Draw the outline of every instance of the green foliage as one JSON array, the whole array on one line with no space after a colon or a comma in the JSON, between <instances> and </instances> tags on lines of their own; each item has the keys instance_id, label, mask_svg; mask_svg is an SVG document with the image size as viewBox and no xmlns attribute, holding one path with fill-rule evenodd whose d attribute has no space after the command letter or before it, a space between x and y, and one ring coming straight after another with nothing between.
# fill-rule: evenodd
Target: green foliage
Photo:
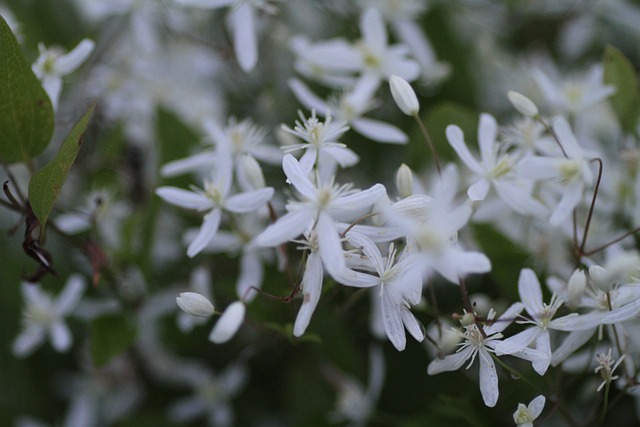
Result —
<instances>
[{"instance_id":1,"label":"green foliage","mask_svg":"<svg viewBox=\"0 0 640 427\"><path fill-rule=\"evenodd\" d=\"M133 342L136 336L136 331L129 319L121 315L110 315L97 318L91 322L90 330L91 332L90 346L92 359L96 366L101 367L107 364L111 359L125 351Z\"/></svg>"},{"instance_id":2,"label":"green foliage","mask_svg":"<svg viewBox=\"0 0 640 427\"><path fill-rule=\"evenodd\" d=\"M624 131L628 133L635 132L640 114L640 87L636 71L630 61L625 57L623 53L614 47L608 46L605 51L603 59L604 67L604 79L606 84L615 86L616 92L610 99L617 116Z\"/></svg>"},{"instance_id":3,"label":"green foliage","mask_svg":"<svg viewBox=\"0 0 640 427\"><path fill-rule=\"evenodd\" d=\"M85 129L94 111L95 106L94 104L74 126L62 145L56 156L46 165L34 174L29 184L29 199L34 213L40 222L41 228L41 236L43 235L47 220L65 180L69 170L76 158L80 148Z\"/></svg>"},{"instance_id":4,"label":"green foliage","mask_svg":"<svg viewBox=\"0 0 640 427\"><path fill-rule=\"evenodd\" d=\"M8 163L23 162L27 163L46 148L50 141L54 126L54 116L51 102L21 51L20 45L4 19L0 16L0 162Z\"/></svg>"}]
</instances>

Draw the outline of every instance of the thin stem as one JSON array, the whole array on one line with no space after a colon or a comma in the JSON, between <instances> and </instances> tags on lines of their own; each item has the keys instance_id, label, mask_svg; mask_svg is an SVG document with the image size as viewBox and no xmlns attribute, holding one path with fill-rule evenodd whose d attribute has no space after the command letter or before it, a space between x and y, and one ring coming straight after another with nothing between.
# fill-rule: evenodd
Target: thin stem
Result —
<instances>
[{"instance_id":1,"label":"thin stem","mask_svg":"<svg viewBox=\"0 0 640 427\"><path fill-rule=\"evenodd\" d=\"M420 119L417 114L413 116L416 120L418 124L422 134L425 139L430 150L435 163L438 175L442 175L439 157L436 150L430 135L425 125Z\"/></svg>"},{"instance_id":2,"label":"thin stem","mask_svg":"<svg viewBox=\"0 0 640 427\"><path fill-rule=\"evenodd\" d=\"M533 388L538 392L542 393L541 389L535 384L525 376L521 374L518 370L508 365L493 353L490 353L491 356L497 364L507 371L513 376L523 380L526 383Z\"/></svg>"},{"instance_id":3,"label":"thin stem","mask_svg":"<svg viewBox=\"0 0 640 427\"><path fill-rule=\"evenodd\" d=\"M580 255L584 255L584 251L588 235L589 229L593 215L601 181L603 169L603 161L599 158L595 158L590 161L598 163L598 174L593 196L592 199L587 218L579 251Z\"/></svg>"},{"instance_id":4,"label":"thin stem","mask_svg":"<svg viewBox=\"0 0 640 427\"><path fill-rule=\"evenodd\" d=\"M603 404L602 412L600 416L600 422L603 422L606 416L608 409L608 405L610 386L610 381L607 381L605 385L605 389L604 393Z\"/></svg>"},{"instance_id":5,"label":"thin stem","mask_svg":"<svg viewBox=\"0 0 640 427\"><path fill-rule=\"evenodd\" d=\"M560 148L565 158L569 158L569 157L566 152L555 132L542 118L538 117L538 121L543 125L545 129L553 138L556 142Z\"/></svg>"},{"instance_id":6,"label":"thin stem","mask_svg":"<svg viewBox=\"0 0 640 427\"><path fill-rule=\"evenodd\" d=\"M640 227L637 227L632 230L609 242L594 249L590 251L586 252L583 253L584 256L589 256L594 254L600 251L605 249L610 246L621 241L630 236L640 231Z\"/></svg>"}]
</instances>

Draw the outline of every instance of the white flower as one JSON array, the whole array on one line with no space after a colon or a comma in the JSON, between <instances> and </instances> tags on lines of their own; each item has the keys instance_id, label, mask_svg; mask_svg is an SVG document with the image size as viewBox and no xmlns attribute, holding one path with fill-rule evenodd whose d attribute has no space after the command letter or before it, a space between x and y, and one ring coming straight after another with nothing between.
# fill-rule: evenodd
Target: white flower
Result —
<instances>
[{"instance_id":1,"label":"white flower","mask_svg":"<svg viewBox=\"0 0 640 427\"><path fill-rule=\"evenodd\" d=\"M83 277L78 275L71 275L57 300L48 293L41 290L40 285L31 283L22 283L21 289L26 305L23 316L24 329L13 342L12 350L14 355L21 357L28 356L42 344L48 336L54 349L59 352L65 352L71 347L73 339L70 331L63 319L72 312L80 300L85 288L85 282Z\"/></svg>"},{"instance_id":2,"label":"white flower","mask_svg":"<svg viewBox=\"0 0 640 427\"><path fill-rule=\"evenodd\" d=\"M183 292L176 298L176 302L180 308L184 312L197 317L208 317L214 314L214 308L212 303L205 297L199 293L191 292Z\"/></svg>"},{"instance_id":3,"label":"white flower","mask_svg":"<svg viewBox=\"0 0 640 427\"><path fill-rule=\"evenodd\" d=\"M31 67L34 73L42 83L43 87L49 96L51 100L54 110L56 111L62 86L62 77L72 73L84 63L94 49L95 44L92 40L84 39L71 51L66 54L58 48L51 48L47 49L41 42L38 46L40 54L36 61Z\"/></svg>"},{"instance_id":4,"label":"white flower","mask_svg":"<svg viewBox=\"0 0 640 427\"><path fill-rule=\"evenodd\" d=\"M362 250L363 255L367 257L377 275L354 271L345 272L338 280L345 285L361 287L372 287L372 291L378 296L379 302L376 306L375 315L381 318L387 336L397 350L402 351L406 346L405 327L416 340L420 342L425 338L423 327L410 311L410 306L420 303L422 291L421 267L417 264L418 258L405 252L401 254L396 262L396 252L393 243L389 246L389 252L386 261L373 241L364 235L352 230L346 234L347 239L351 245Z\"/></svg>"},{"instance_id":5,"label":"white flower","mask_svg":"<svg viewBox=\"0 0 640 427\"><path fill-rule=\"evenodd\" d=\"M481 114L478 130L478 141L480 146L481 162L477 161L471 154L467 147L462 130L457 125L449 125L446 129L446 135L449 142L465 165L474 173L474 182L469 188L467 194L472 201L480 201L485 199L492 186L502 201L519 214L539 216L546 214L547 209L530 195L531 187L530 183L517 176L515 172L515 159L506 153L501 153L496 143L497 131L497 123L494 117L488 114Z\"/></svg>"},{"instance_id":6,"label":"white flower","mask_svg":"<svg viewBox=\"0 0 640 427\"><path fill-rule=\"evenodd\" d=\"M593 182L593 175L590 169L589 164L570 127L569 123L563 117L559 117L553 121L553 130L559 141L566 156L556 157L528 156L522 159L518 166L518 173L523 177L536 180L547 179L555 179L552 189L563 193L551 216L550 221L551 225L559 225L570 216L573 210L581 202L584 189Z\"/></svg>"},{"instance_id":7,"label":"white flower","mask_svg":"<svg viewBox=\"0 0 640 427\"><path fill-rule=\"evenodd\" d=\"M542 411L544 407L546 399L543 395L540 395L535 398L526 406L519 402L518 409L514 412L513 417L514 421L518 427L533 427L533 421L538 418Z\"/></svg>"},{"instance_id":8,"label":"white flower","mask_svg":"<svg viewBox=\"0 0 640 427\"><path fill-rule=\"evenodd\" d=\"M220 145L216 152L213 179L209 181L205 181L204 190L196 189L189 191L174 187L161 187L156 190L156 194L167 202L184 208L207 212L200 230L187 249L187 256L193 257L203 250L215 236L219 228L222 217L223 210L235 213L246 213L251 212L265 205L273 197L274 190L270 187L247 191L236 194L231 194L231 188L233 172L233 166L230 153L225 150L226 146Z\"/></svg>"},{"instance_id":9,"label":"white flower","mask_svg":"<svg viewBox=\"0 0 640 427\"><path fill-rule=\"evenodd\" d=\"M286 154L283 160L283 168L288 180L300 194L300 201L290 201L287 205L288 213L280 218L255 239L255 243L259 246L277 246L295 238L302 234L311 227L316 231L318 250L325 266L330 274L336 278L346 267L341 244L334 217L353 217L364 211L368 210L386 191L383 185L377 184L366 190L359 191L351 189L350 185L337 186L332 183L324 184L320 182L315 184L307 177L307 173L293 156Z\"/></svg>"},{"instance_id":10,"label":"white flower","mask_svg":"<svg viewBox=\"0 0 640 427\"><path fill-rule=\"evenodd\" d=\"M306 107L311 110L315 110L321 116L333 116L339 122L344 122L352 127L355 131L368 138L375 141L387 143L402 144L407 142L408 137L402 130L390 124L374 119L363 117L366 113L374 107L375 100L373 97L379 85L379 80L370 76L364 76L356 81L351 89L344 92L338 96L327 101L320 98L298 79L289 79L289 86L298 100Z\"/></svg>"},{"instance_id":11,"label":"white flower","mask_svg":"<svg viewBox=\"0 0 640 427\"><path fill-rule=\"evenodd\" d=\"M416 95L409 83L401 77L394 75L392 75L389 80L392 96L395 102L404 113L409 116L417 116L419 112L419 103Z\"/></svg>"},{"instance_id":12,"label":"white flower","mask_svg":"<svg viewBox=\"0 0 640 427\"><path fill-rule=\"evenodd\" d=\"M224 343L228 341L236 334L243 322L246 312L246 305L241 301L236 301L229 305L218 320L211 332L208 339L217 344Z\"/></svg>"},{"instance_id":13,"label":"white flower","mask_svg":"<svg viewBox=\"0 0 640 427\"><path fill-rule=\"evenodd\" d=\"M523 308L522 303L515 303L506 310L504 314L490 325L483 327L484 331L482 333L475 323L465 326L465 332L456 331L464 340L457 352L440 359L433 360L428 367L428 374L432 375L447 371L455 371L461 367L469 359L468 369L478 357L480 367L479 372L479 386L485 405L492 407L496 404L499 396L498 381L495 365L491 355L502 336L501 332L510 324L513 319ZM528 360L537 360L540 356L540 352L532 349L525 349L513 355ZM491 314L488 320L493 320Z\"/></svg>"}]
</instances>

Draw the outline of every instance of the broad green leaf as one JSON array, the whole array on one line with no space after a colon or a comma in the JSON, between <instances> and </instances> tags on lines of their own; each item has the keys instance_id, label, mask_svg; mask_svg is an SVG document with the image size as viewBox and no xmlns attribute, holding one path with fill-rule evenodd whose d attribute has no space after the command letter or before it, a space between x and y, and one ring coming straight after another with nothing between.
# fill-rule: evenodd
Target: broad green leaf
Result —
<instances>
[{"instance_id":1,"label":"broad green leaf","mask_svg":"<svg viewBox=\"0 0 640 427\"><path fill-rule=\"evenodd\" d=\"M604 67L604 82L609 85L615 86L616 92L611 97L611 102L623 129L627 132L634 132L636 128L640 114L640 88L637 74L633 66L627 58L617 49L609 45L605 51L603 59Z\"/></svg>"},{"instance_id":2,"label":"broad green leaf","mask_svg":"<svg viewBox=\"0 0 640 427\"><path fill-rule=\"evenodd\" d=\"M51 101L31 69L30 65L22 54L20 46L16 38L5 21L0 16L0 162L8 163L21 162L28 162L46 148L50 141L54 126L54 116Z\"/></svg>"},{"instance_id":3,"label":"broad green leaf","mask_svg":"<svg viewBox=\"0 0 640 427\"><path fill-rule=\"evenodd\" d=\"M90 344L92 359L96 366L100 367L105 365L112 359L128 349L134 341L136 336L136 331L133 325L128 318L122 315L110 315L97 318L91 322L90 329L91 333Z\"/></svg>"},{"instance_id":4,"label":"broad green leaf","mask_svg":"<svg viewBox=\"0 0 640 427\"><path fill-rule=\"evenodd\" d=\"M31 207L41 226L41 237L44 231L47 220L66 178L68 172L76 158L79 151L84 133L88 123L94 111L95 106L94 104L74 126L64 141L59 151L51 161L35 173L31 179L28 190Z\"/></svg>"}]
</instances>

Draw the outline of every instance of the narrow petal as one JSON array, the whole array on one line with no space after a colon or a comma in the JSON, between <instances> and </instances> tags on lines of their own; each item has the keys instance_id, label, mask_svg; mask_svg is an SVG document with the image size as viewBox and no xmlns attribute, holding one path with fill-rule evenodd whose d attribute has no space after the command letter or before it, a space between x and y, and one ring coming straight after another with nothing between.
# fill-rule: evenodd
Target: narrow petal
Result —
<instances>
[{"instance_id":1,"label":"narrow petal","mask_svg":"<svg viewBox=\"0 0 640 427\"><path fill-rule=\"evenodd\" d=\"M295 78L293 78L288 80L288 85L299 102L304 105L307 109L316 111L320 115L325 116L328 114L329 110L328 106L325 101L312 92L303 82Z\"/></svg>"},{"instance_id":2,"label":"narrow petal","mask_svg":"<svg viewBox=\"0 0 640 427\"><path fill-rule=\"evenodd\" d=\"M255 238L255 244L259 246L270 247L279 245L297 237L303 233L305 229L309 226L313 220L313 212L307 209L304 209L296 211L292 211L281 217L273 224L268 227L259 235Z\"/></svg>"},{"instance_id":3,"label":"narrow petal","mask_svg":"<svg viewBox=\"0 0 640 427\"><path fill-rule=\"evenodd\" d=\"M400 313L401 307L390 292L383 285L381 299L381 306L384 326L387 337L398 351L404 350L406 343L406 338L403 324Z\"/></svg>"},{"instance_id":4,"label":"narrow petal","mask_svg":"<svg viewBox=\"0 0 640 427\"><path fill-rule=\"evenodd\" d=\"M213 205L212 201L203 195L189 191L174 187L160 187L156 189L155 193L164 200L169 203L188 209L203 210L210 209Z\"/></svg>"},{"instance_id":5,"label":"narrow petal","mask_svg":"<svg viewBox=\"0 0 640 427\"><path fill-rule=\"evenodd\" d=\"M61 321L55 321L50 327L50 335L51 343L54 349L59 352L64 352L69 349L72 343L72 337L71 333L69 329L65 323Z\"/></svg>"},{"instance_id":6,"label":"narrow petal","mask_svg":"<svg viewBox=\"0 0 640 427\"><path fill-rule=\"evenodd\" d=\"M471 347L467 347L460 351L449 355L442 359L436 358L428 365L428 369L427 371L429 375L433 375L448 371L455 371L461 368L466 361L472 356L474 351Z\"/></svg>"},{"instance_id":7,"label":"narrow petal","mask_svg":"<svg viewBox=\"0 0 640 427\"><path fill-rule=\"evenodd\" d=\"M496 355L511 354L518 352L533 342L542 330L538 326L533 326L498 343L495 347Z\"/></svg>"},{"instance_id":8,"label":"narrow petal","mask_svg":"<svg viewBox=\"0 0 640 427\"><path fill-rule=\"evenodd\" d=\"M495 365L487 349L481 348L478 353L480 367L479 372L479 377L480 389L485 405L489 407L494 407L497 402L499 394L498 381Z\"/></svg>"},{"instance_id":9,"label":"narrow petal","mask_svg":"<svg viewBox=\"0 0 640 427\"><path fill-rule=\"evenodd\" d=\"M31 326L21 333L14 341L12 347L12 353L17 357L25 357L29 355L44 342L46 335L45 328L39 325L37 326Z\"/></svg>"},{"instance_id":10,"label":"narrow petal","mask_svg":"<svg viewBox=\"0 0 640 427\"><path fill-rule=\"evenodd\" d=\"M225 203L225 208L231 212L240 213L247 213L252 212L263 206L272 198L274 191L272 187L267 187L256 190L239 193L228 198Z\"/></svg>"},{"instance_id":11,"label":"narrow petal","mask_svg":"<svg viewBox=\"0 0 640 427\"><path fill-rule=\"evenodd\" d=\"M228 18L228 23L233 34L234 51L237 59L243 71L248 72L254 68L257 62L258 56L257 30L255 22L255 12L250 2L242 2L229 13Z\"/></svg>"},{"instance_id":12,"label":"narrow petal","mask_svg":"<svg viewBox=\"0 0 640 427\"><path fill-rule=\"evenodd\" d=\"M68 280L61 294L58 296L56 306L56 311L59 315L63 316L69 313L73 310L80 300L84 291L86 285L83 277L77 274L73 274Z\"/></svg>"},{"instance_id":13,"label":"narrow petal","mask_svg":"<svg viewBox=\"0 0 640 427\"><path fill-rule=\"evenodd\" d=\"M516 212L520 214L533 216L539 218L544 217L549 214L547 207L530 195L528 189L516 182L498 181L497 179L494 183L494 187L497 194L504 203Z\"/></svg>"},{"instance_id":14,"label":"narrow petal","mask_svg":"<svg viewBox=\"0 0 640 427\"><path fill-rule=\"evenodd\" d=\"M518 315L524 309L524 305L519 302L512 304L494 323L484 328L487 335L492 335L498 332L501 332L509 326Z\"/></svg>"},{"instance_id":15,"label":"narrow petal","mask_svg":"<svg viewBox=\"0 0 640 427\"><path fill-rule=\"evenodd\" d=\"M353 246L362 250L363 254L367 256L377 272L380 275L385 271L385 264L381 254L376 244L364 234L351 230L346 234L347 241Z\"/></svg>"},{"instance_id":16,"label":"narrow petal","mask_svg":"<svg viewBox=\"0 0 640 427\"><path fill-rule=\"evenodd\" d=\"M333 159L343 168L349 167L354 165L359 162L359 157L354 151L350 149L345 147L335 146L328 146L322 148L321 152L329 156Z\"/></svg>"},{"instance_id":17,"label":"narrow petal","mask_svg":"<svg viewBox=\"0 0 640 427\"><path fill-rule=\"evenodd\" d=\"M351 123L353 129L362 135L370 139L375 141L393 144L405 144L409 141L407 135L401 130L395 126L381 121L364 118L360 118Z\"/></svg>"},{"instance_id":18,"label":"narrow petal","mask_svg":"<svg viewBox=\"0 0 640 427\"><path fill-rule=\"evenodd\" d=\"M295 321L293 333L296 337L303 335L307 328L313 313L314 312L320 297L323 278L322 262L318 253L311 253L308 258L301 285L302 287L303 301Z\"/></svg>"},{"instance_id":19,"label":"narrow petal","mask_svg":"<svg viewBox=\"0 0 640 427\"><path fill-rule=\"evenodd\" d=\"M316 229L319 251L323 264L331 276L335 278L339 278L344 270L346 270L346 263L341 242L340 237L333 221L329 215L321 212L317 220Z\"/></svg>"},{"instance_id":20,"label":"narrow petal","mask_svg":"<svg viewBox=\"0 0 640 427\"><path fill-rule=\"evenodd\" d=\"M315 200L317 192L316 188L307 176L307 172L303 169L298 161L291 155L288 154L284 156L282 166L288 181L308 200Z\"/></svg>"},{"instance_id":21,"label":"narrow petal","mask_svg":"<svg viewBox=\"0 0 640 427\"><path fill-rule=\"evenodd\" d=\"M489 181L483 178L471 185L468 190L467 193L471 201L480 201L485 199L488 192L491 186Z\"/></svg>"},{"instance_id":22,"label":"narrow petal","mask_svg":"<svg viewBox=\"0 0 640 427\"><path fill-rule=\"evenodd\" d=\"M525 307L527 312L535 319L544 311L543 304L541 287L539 281L534 272L531 269L525 268L521 270L518 281L518 289L520 298Z\"/></svg>"},{"instance_id":23,"label":"narrow petal","mask_svg":"<svg viewBox=\"0 0 640 427\"><path fill-rule=\"evenodd\" d=\"M189 257L193 257L203 250L215 236L218 230L220 224L222 213L220 209L213 209L211 212L204 216L203 223L194 239L188 247L187 254Z\"/></svg>"},{"instance_id":24,"label":"narrow petal","mask_svg":"<svg viewBox=\"0 0 640 427\"><path fill-rule=\"evenodd\" d=\"M365 43L376 50L387 48L387 32L380 12L374 8L368 8L363 14L361 19L360 26Z\"/></svg>"},{"instance_id":25,"label":"narrow petal","mask_svg":"<svg viewBox=\"0 0 640 427\"><path fill-rule=\"evenodd\" d=\"M409 332L418 342L422 342L425 337L425 333L423 325L419 322L413 314L408 308L403 306L401 309L401 316L405 327Z\"/></svg>"},{"instance_id":26,"label":"narrow petal","mask_svg":"<svg viewBox=\"0 0 640 427\"><path fill-rule=\"evenodd\" d=\"M562 198L556 207L549 221L552 225L556 226L559 225L570 216L574 208L579 204L582 199L584 184L582 181L577 181L565 187Z\"/></svg>"},{"instance_id":27,"label":"narrow petal","mask_svg":"<svg viewBox=\"0 0 640 427\"><path fill-rule=\"evenodd\" d=\"M544 408L545 402L546 401L545 396L541 395L538 396L532 400L528 406L529 411L535 420L542 412Z\"/></svg>"},{"instance_id":28,"label":"narrow petal","mask_svg":"<svg viewBox=\"0 0 640 427\"><path fill-rule=\"evenodd\" d=\"M348 210L361 209L372 206L379 199L386 194L386 188L381 184L376 184L368 189L360 191L356 193L340 197L331 202L331 208L343 210Z\"/></svg>"},{"instance_id":29,"label":"narrow petal","mask_svg":"<svg viewBox=\"0 0 640 427\"><path fill-rule=\"evenodd\" d=\"M449 125L446 129L446 136L449 143L467 167L477 174L483 174L483 171L480 165L470 152L464 140L464 133L457 125Z\"/></svg>"},{"instance_id":30,"label":"narrow petal","mask_svg":"<svg viewBox=\"0 0 640 427\"><path fill-rule=\"evenodd\" d=\"M246 302L251 302L257 294L257 292L251 288L260 288L264 274L264 269L260 258L255 251L246 251L242 256L240 260L240 271L236 286L236 293L239 298Z\"/></svg>"},{"instance_id":31,"label":"narrow petal","mask_svg":"<svg viewBox=\"0 0 640 427\"><path fill-rule=\"evenodd\" d=\"M209 170L214 161L215 156L212 151L205 151L186 158L172 161L163 165L160 172L163 177L171 177L180 175L185 173L203 170Z\"/></svg>"},{"instance_id":32,"label":"narrow petal","mask_svg":"<svg viewBox=\"0 0 640 427\"><path fill-rule=\"evenodd\" d=\"M237 332L242 324L243 323L246 311L246 306L240 301L236 301L228 306L214 327L209 336L209 340L217 344L229 341Z\"/></svg>"},{"instance_id":33,"label":"narrow petal","mask_svg":"<svg viewBox=\"0 0 640 427\"><path fill-rule=\"evenodd\" d=\"M554 131L564 150L567 154L569 158L576 159L582 159L582 152L567 120L563 117L559 117L555 118L552 125Z\"/></svg>"},{"instance_id":34,"label":"narrow petal","mask_svg":"<svg viewBox=\"0 0 640 427\"><path fill-rule=\"evenodd\" d=\"M480 115L480 120L478 130L478 139L482 161L484 164L493 164L493 155L495 142L497 134L497 123L494 117L489 114L484 113Z\"/></svg>"},{"instance_id":35,"label":"narrow petal","mask_svg":"<svg viewBox=\"0 0 640 427\"><path fill-rule=\"evenodd\" d=\"M594 329L587 329L589 330L576 331L569 333L555 350L552 354L551 364L555 367L564 361L583 345L588 342L594 333Z\"/></svg>"},{"instance_id":36,"label":"narrow petal","mask_svg":"<svg viewBox=\"0 0 640 427\"><path fill-rule=\"evenodd\" d=\"M58 58L56 65L57 71L62 75L70 74L78 68L89 57L95 46L95 43L89 39L84 39L70 52Z\"/></svg>"}]
</instances>

